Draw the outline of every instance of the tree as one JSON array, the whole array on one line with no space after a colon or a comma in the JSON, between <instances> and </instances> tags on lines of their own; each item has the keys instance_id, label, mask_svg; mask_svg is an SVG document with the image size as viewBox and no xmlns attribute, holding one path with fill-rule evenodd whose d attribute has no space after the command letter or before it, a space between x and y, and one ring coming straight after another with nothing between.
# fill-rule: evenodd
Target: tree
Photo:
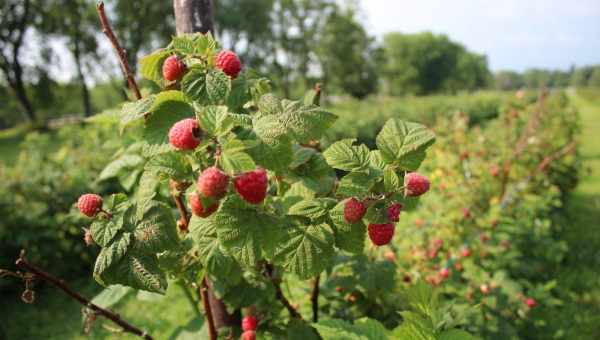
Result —
<instances>
[{"instance_id":1,"label":"tree","mask_svg":"<svg viewBox=\"0 0 600 340\"><path fill-rule=\"evenodd\" d=\"M456 67L454 71L446 82L445 88L450 92L454 93L460 90L467 90L471 91L488 86L491 82L492 75L489 70L486 56L468 52L463 48L459 55Z\"/></svg>"},{"instance_id":2,"label":"tree","mask_svg":"<svg viewBox=\"0 0 600 340\"><path fill-rule=\"evenodd\" d=\"M500 71L495 74L494 79L494 87L499 90L512 90L520 88L524 86L524 83L521 74L513 71Z\"/></svg>"},{"instance_id":3,"label":"tree","mask_svg":"<svg viewBox=\"0 0 600 340\"><path fill-rule=\"evenodd\" d=\"M334 89L343 91L357 98L362 98L374 92L377 87L377 72L374 57L375 51L372 39L368 36L362 25L355 20L353 11L349 10L344 13L332 12L327 18L323 28L319 35L318 56L323 73L322 78L326 86L331 84Z\"/></svg>"},{"instance_id":4,"label":"tree","mask_svg":"<svg viewBox=\"0 0 600 340\"><path fill-rule=\"evenodd\" d=\"M587 86L597 87L600 87L600 66L595 66L597 67L594 67L589 79Z\"/></svg>"},{"instance_id":5,"label":"tree","mask_svg":"<svg viewBox=\"0 0 600 340\"><path fill-rule=\"evenodd\" d=\"M25 35L28 29L28 23L32 21L35 15L35 11L30 0L3 0L0 6L0 67L7 83L14 93L22 107L26 119L33 123L36 119L35 110L27 94L23 77L24 75L24 70L21 59L21 54Z\"/></svg>"}]
</instances>

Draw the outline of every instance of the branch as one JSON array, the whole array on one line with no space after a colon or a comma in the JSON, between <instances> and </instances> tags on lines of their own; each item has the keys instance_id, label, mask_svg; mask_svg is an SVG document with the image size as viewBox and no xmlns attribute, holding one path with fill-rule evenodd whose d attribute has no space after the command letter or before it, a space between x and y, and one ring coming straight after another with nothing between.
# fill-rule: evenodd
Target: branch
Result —
<instances>
[{"instance_id":1,"label":"branch","mask_svg":"<svg viewBox=\"0 0 600 340\"><path fill-rule=\"evenodd\" d=\"M128 83L130 89L138 100L142 98L141 94L132 73L130 68L126 57L126 53L120 45L114 33L106 16L104 8L104 3L100 0L97 5L97 10L98 14L102 27L102 31L108 38L112 44L119 58L121 68L126 79Z\"/></svg>"},{"instance_id":2,"label":"branch","mask_svg":"<svg viewBox=\"0 0 600 340\"><path fill-rule=\"evenodd\" d=\"M318 322L318 318L319 308L318 303L320 279L320 275L319 275L314 278L313 285L313 287L310 300L311 300L313 316L313 322Z\"/></svg>"},{"instance_id":3,"label":"branch","mask_svg":"<svg viewBox=\"0 0 600 340\"><path fill-rule=\"evenodd\" d=\"M272 283L275 289L276 297L284 306L288 311L292 318L297 318L302 319L302 316L298 312L291 304L288 299L284 295L282 289L281 290L280 280L274 276L274 268L272 264L267 263L265 266L266 272Z\"/></svg>"},{"instance_id":4,"label":"branch","mask_svg":"<svg viewBox=\"0 0 600 340\"><path fill-rule=\"evenodd\" d=\"M57 278L28 262L25 258L25 252L23 249L20 255L16 262L17 267L35 274L35 277L48 282L61 290L69 296L88 308L119 325L123 330L123 331L134 334L146 340L154 340L151 336L145 332L123 320L119 315L111 311L98 306L83 296L71 289L65 282L66 281Z\"/></svg>"},{"instance_id":5,"label":"branch","mask_svg":"<svg viewBox=\"0 0 600 340\"><path fill-rule=\"evenodd\" d=\"M189 223L189 216L187 210L183 201L183 192L189 187L190 183L181 183L171 179L169 182L170 192L172 196L180 215L178 223L179 230L183 232L187 232Z\"/></svg>"},{"instance_id":6,"label":"branch","mask_svg":"<svg viewBox=\"0 0 600 340\"><path fill-rule=\"evenodd\" d=\"M572 141L555 152L545 157L540 163L536 169L535 173L543 172L546 171L548 166L554 161L574 151L577 145L576 141Z\"/></svg>"},{"instance_id":7,"label":"branch","mask_svg":"<svg viewBox=\"0 0 600 340\"><path fill-rule=\"evenodd\" d=\"M209 288L207 282L206 275L202 281L201 285L199 288L200 293L202 302L205 310L207 321L208 321L209 335L210 340L217 340L217 334L216 330L213 316L208 295L208 290Z\"/></svg>"}]
</instances>

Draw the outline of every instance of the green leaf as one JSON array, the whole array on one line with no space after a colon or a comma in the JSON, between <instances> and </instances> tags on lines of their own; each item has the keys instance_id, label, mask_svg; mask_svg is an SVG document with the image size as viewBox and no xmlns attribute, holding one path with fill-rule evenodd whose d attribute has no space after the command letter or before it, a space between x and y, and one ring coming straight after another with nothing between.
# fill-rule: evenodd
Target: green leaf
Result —
<instances>
[{"instance_id":1,"label":"green leaf","mask_svg":"<svg viewBox=\"0 0 600 340\"><path fill-rule=\"evenodd\" d=\"M137 167L144 162L144 158L136 154L125 154L114 160L104 167L98 178L99 181L109 179L117 176L121 171L129 172L133 169Z\"/></svg>"},{"instance_id":2,"label":"green leaf","mask_svg":"<svg viewBox=\"0 0 600 340\"><path fill-rule=\"evenodd\" d=\"M321 138L323 134L335 121L337 117L331 113L326 111L322 108L314 105L306 106L299 102L290 101L282 100L283 113L278 116L281 122L289 131L295 140L301 143L306 143L312 140Z\"/></svg>"},{"instance_id":3,"label":"green leaf","mask_svg":"<svg viewBox=\"0 0 600 340\"><path fill-rule=\"evenodd\" d=\"M232 129L238 123L237 121L238 117L234 117L228 113L228 110L226 106L205 106L196 110L196 115L199 121L200 126L209 136L219 136L223 135Z\"/></svg>"},{"instance_id":4,"label":"green leaf","mask_svg":"<svg viewBox=\"0 0 600 340\"><path fill-rule=\"evenodd\" d=\"M276 116L272 116L266 115L253 120L254 131L262 143L250 151L254 159L264 168L275 171L285 171L293 159L292 141L287 134L287 130L279 121Z\"/></svg>"},{"instance_id":5,"label":"green leaf","mask_svg":"<svg viewBox=\"0 0 600 340\"><path fill-rule=\"evenodd\" d=\"M325 320L321 320L317 323L312 324L317 330L323 339L332 340L378 340L387 339L384 334L382 338L378 327L362 322L359 326L353 325L346 321L338 319L327 319ZM410 338L394 338L397 339L407 339L413 340Z\"/></svg>"},{"instance_id":6,"label":"green leaf","mask_svg":"<svg viewBox=\"0 0 600 340\"><path fill-rule=\"evenodd\" d=\"M111 285L104 289L90 301L97 305L103 308L109 308L111 307L123 299L124 297L133 292L132 288L116 284L118 285Z\"/></svg>"},{"instance_id":7,"label":"green leaf","mask_svg":"<svg viewBox=\"0 0 600 340\"><path fill-rule=\"evenodd\" d=\"M398 175L396 173L392 167L388 166L386 166L383 173L384 185L385 190L387 193L398 192L403 185L402 181Z\"/></svg>"},{"instance_id":8,"label":"green leaf","mask_svg":"<svg viewBox=\"0 0 600 340\"><path fill-rule=\"evenodd\" d=\"M170 151L172 152L163 153L152 157L146 164L144 168L146 172L150 172L163 177L181 180L185 180L194 174L190 164L184 155L180 152Z\"/></svg>"},{"instance_id":9,"label":"green leaf","mask_svg":"<svg viewBox=\"0 0 600 340\"><path fill-rule=\"evenodd\" d=\"M269 115L275 115L279 114L284 110L281 104L281 100L275 95L271 93L268 93L261 96L257 103L258 109L262 114Z\"/></svg>"},{"instance_id":10,"label":"green leaf","mask_svg":"<svg viewBox=\"0 0 600 340\"><path fill-rule=\"evenodd\" d=\"M327 214L330 209L337 203L334 199L324 198L315 198L317 199L303 200L297 203L290 207L287 214L290 215L305 216L312 219L317 219Z\"/></svg>"},{"instance_id":11,"label":"green leaf","mask_svg":"<svg viewBox=\"0 0 600 340\"><path fill-rule=\"evenodd\" d=\"M356 254L360 254L363 252L365 244L367 227L365 225L362 221L352 224L346 223L344 216L344 207L345 207L346 200L340 202L332 209L329 212L330 217L335 227L335 238L336 246L341 249Z\"/></svg>"},{"instance_id":12,"label":"green leaf","mask_svg":"<svg viewBox=\"0 0 600 340\"><path fill-rule=\"evenodd\" d=\"M208 98L210 102L215 104L219 104L223 103L228 96L231 89L231 82L229 77L224 73L220 70L209 70L206 76L206 91Z\"/></svg>"},{"instance_id":13,"label":"green leaf","mask_svg":"<svg viewBox=\"0 0 600 340\"><path fill-rule=\"evenodd\" d=\"M334 238L333 231L329 225L323 224L310 225L306 226L302 225L294 225L285 229L286 235L277 249L275 257L276 263L282 265L286 270L295 274L304 279L317 275L328 266L333 256L333 250Z\"/></svg>"},{"instance_id":14,"label":"green leaf","mask_svg":"<svg viewBox=\"0 0 600 340\"><path fill-rule=\"evenodd\" d=\"M94 242L102 247L106 247L111 242L123 225L123 220L116 217L110 220L102 220L93 222L90 228L90 231Z\"/></svg>"},{"instance_id":15,"label":"green leaf","mask_svg":"<svg viewBox=\"0 0 600 340\"><path fill-rule=\"evenodd\" d=\"M94 268L94 275L99 277L112 265L118 262L123 258L127 251L131 242L131 233L123 233L112 242L109 246L102 248L96 260Z\"/></svg>"},{"instance_id":16,"label":"green leaf","mask_svg":"<svg viewBox=\"0 0 600 340\"><path fill-rule=\"evenodd\" d=\"M355 139L345 139L340 141L333 143L323 154L328 164L334 168L349 171L358 171L367 168L370 163L370 151L365 145L355 146L351 145L355 142Z\"/></svg>"},{"instance_id":17,"label":"green leaf","mask_svg":"<svg viewBox=\"0 0 600 340\"><path fill-rule=\"evenodd\" d=\"M359 319L354 322L354 327L361 333L365 335L368 339L373 340L387 340L387 334L386 336L387 331L383 325L379 322L377 320L371 319L365 317L360 319Z\"/></svg>"},{"instance_id":18,"label":"green leaf","mask_svg":"<svg viewBox=\"0 0 600 340\"><path fill-rule=\"evenodd\" d=\"M447 330L443 332L436 337L436 340L474 340L478 339L478 338L463 330L457 329L450 329L452 330Z\"/></svg>"},{"instance_id":19,"label":"green leaf","mask_svg":"<svg viewBox=\"0 0 600 340\"><path fill-rule=\"evenodd\" d=\"M145 253L156 253L175 248L178 241L176 222L169 207L165 204L157 201L152 201L145 206L141 220L136 224L134 234L136 242L136 248Z\"/></svg>"},{"instance_id":20,"label":"green leaf","mask_svg":"<svg viewBox=\"0 0 600 340\"><path fill-rule=\"evenodd\" d=\"M140 289L163 294L166 292L167 284L166 275L159 269L157 255L144 254L134 251L128 253L119 263L100 275L95 275L95 277L100 283L107 284L123 284L136 289Z\"/></svg>"},{"instance_id":21,"label":"green leaf","mask_svg":"<svg viewBox=\"0 0 600 340\"><path fill-rule=\"evenodd\" d=\"M330 193L335 183L336 177L335 171L327 163L324 157L321 154L314 152L308 161L293 169L293 170L289 177L293 181L301 181L302 184L317 194L322 195Z\"/></svg>"},{"instance_id":22,"label":"green leaf","mask_svg":"<svg viewBox=\"0 0 600 340\"><path fill-rule=\"evenodd\" d=\"M416 165L422 161L422 155L427 148L434 143L435 139L434 133L422 124L407 122L396 119L390 119L384 126L376 139L377 145L382 157L385 162L391 164L402 165L405 170L414 170Z\"/></svg>"},{"instance_id":23,"label":"green leaf","mask_svg":"<svg viewBox=\"0 0 600 340\"><path fill-rule=\"evenodd\" d=\"M200 103L207 103L208 95L206 87L206 71L199 67L192 67L181 80L181 90L185 95L188 99Z\"/></svg>"},{"instance_id":24,"label":"green leaf","mask_svg":"<svg viewBox=\"0 0 600 340\"><path fill-rule=\"evenodd\" d=\"M140 206L145 207L156 195L156 191L160 185L160 181L159 176L155 172L151 171L144 171L141 176L139 182L137 189L136 196L136 200Z\"/></svg>"},{"instance_id":25,"label":"green leaf","mask_svg":"<svg viewBox=\"0 0 600 340\"><path fill-rule=\"evenodd\" d=\"M293 169L294 169L308 162L312 156L316 153L316 150L312 148L302 147L296 147L293 157L292 163L288 166Z\"/></svg>"},{"instance_id":26,"label":"green leaf","mask_svg":"<svg viewBox=\"0 0 600 340\"><path fill-rule=\"evenodd\" d=\"M128 102L123 105L120 116L119 128L122 135L126 128L138 122L143 121L144 117L149 114L155 99L154 94L149 96L141 99L134 102Z\"/></svg>"},{"instance_id":27,"label":"green leaf","mask_svg":"<svg viewBox=\"0 0 600 340\"><path fill-rule=\"evenodd\" d=\"M368 195L372 187L375 183L376 178L368 173L360 172L351 172L345 176L339 181L337 190L336 194L348 197L354 196L357 197L364 197Z\"/></svg>"},{"instance_id":28,"label":"green leaf","mask_svg":"<svg viewBox=\"0 0 600 340\"><path fill-rule=\"evenodd\" d=\"M147 143L151 145L159 145L168 144L168 133L173 124L183 119L193 117L194 113L192 108L185 100L183 93L179 91L163 91L157 95L151 109L151 114L146 121L146 127L144 131L144 138Z\"/></svg>"},{"instance_id":29,"label":"green leaf","mask_svg":"<svg viewBox=\"0 0 600 340\"><path fill-rule=\"evenodd\" d=\"M243 172L251 171L255 169L256 165L251 157L245 151L246 147L244 143L235 139L231 139L223 144L220 159L220 163L224 171L231 175L234 175Z\"/></svg>"},{"instance_id":30,"label":"green leaf","mask_svg":"<svg viewBox=\"0 0 600 340\"><path fill-rule=\"evenodd\" d=\"M169 45L169 48L173 49L182 54L200 55L206 58L211 57L219 47L219 45L209 32L205 34L201 33L190 33L181 35L174 37Z\"/></svg>"},{"instance_id":31,"label":"green leaf","mask_svg":"<svg viewBox=\"0 0 600 340\"><path fill-rule=\"evenodd\" d=\"M263 257L262 253L271 254L279 241L281 229L280 221L276 217L258 210L256 206L251 206L243 201L235 195L231 195L223 201L220 208L214 217L217 228L217 234L221 245L241 263L248 266L253 266Z\"/></svg>"},{"instance_id":32,"label":"green leaf","mask_svg":"<svg viewBox=\"0 0 600 340\"><path fill-rule=\"evenodd\" d=\"M158 86L163 86L162 67L164 60L172 53L166 50L159 50L152 53L141 58L139 62L139 68L141 76L156 83Z\"/></svg>"}]
</instances>

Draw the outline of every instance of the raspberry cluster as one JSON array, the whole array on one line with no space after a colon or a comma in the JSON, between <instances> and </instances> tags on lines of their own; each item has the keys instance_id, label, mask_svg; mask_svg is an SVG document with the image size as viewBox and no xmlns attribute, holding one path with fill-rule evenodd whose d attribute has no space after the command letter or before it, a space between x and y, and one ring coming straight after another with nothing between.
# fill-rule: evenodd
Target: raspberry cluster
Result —
<instances>
[{"instance_id":1,"label":"raspberry cluster","mask_svg":"<svg viewBox=\"0 0 600 340\"><path fill-rule=\"evenodd\" d=\"M256 338L256 331L258 323L258 321L256 317L252 315L248 315L243 318L242 323L242 328L243 332L242 337L243 340L255 340Z\"/></svg>"}]
</instances>

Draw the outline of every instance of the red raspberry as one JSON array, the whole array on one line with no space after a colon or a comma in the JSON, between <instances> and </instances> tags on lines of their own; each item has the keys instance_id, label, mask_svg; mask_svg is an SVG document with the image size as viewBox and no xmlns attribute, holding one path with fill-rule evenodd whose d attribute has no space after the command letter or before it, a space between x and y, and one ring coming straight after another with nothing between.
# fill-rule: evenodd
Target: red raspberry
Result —
<instances>
[{"instance_id":1,"label":"red raspberry","mask_svg":"<svg viewBox=\"0 0 600 340\"><path fill-rule=\"evenodd\" d=\"M238 57L234 52L227 50L222 50L217 56L215 62L216 67L222 70L224 73L232 78L236 78L241 70L241 63Z\"/></svg>"},{"instance_id":2,"label":"red raspberry","mask_svg":"<svg viewBox=\"0 0 600 340\"><path fill-rule=\"evenodd\" d=\"M394 224L390 223L384 224L369 224L368 229L368 233L371 240L376 246L380 246L388 244L391 240L394 234L395 228Z\"/></svg>"},{"instance_id":3,"label":"red raspberry","mask_svg":"<svg viewBox=\"0 0 600 340\"><path fill-rule=\"evenodd\" d=\"M469 208L463 208L462 211L464 220L465 219L469 219L471 217L471 213Z\"/></svg>"},{"instance_id":4,"label":"red raspberry","mask_svg":"<svg viewBox=\"0 0 600 340\"><path fill-rule=\"evenodd\" d=\"M256 317L252 315L246 315L242 320L242 327L243 331L255 331L257 328L258 321Z\"/></svg>"},{"instance_id":5,"label":"red raspberry","mask_svg":"<svg viewBox=\"0 0 600 340\"><path fill-rule=\"evenodd\" d=\"M248 331L244 331L241 338L243 340L254 340L256 339L256 335L255 331L251 330L246 330Z\"/></svg>"},{"instance_id":6,"label":"red raspberry","mask_svg":"<svg viewBox=\"0 0 600 340\"><path fill-rule=\"evenodd\" d=\"M93 217L97 215L97 213L101 210L102 206L102 197L98 195L94 194L85 194L80 196L77 203L79 209L81 213L89 217Z\"/></svg>"},{"instance_id":7,"label":"red raspberry","mask_svg":"<svg viewBox=\"0 0 600 340\"><path fill-rule=\"evenodd\" d=\"M461 253L462 257L469 257L471 254L471 252L469 248L465 247L466 248L462 248Z\"/></svg>"},{"instance_id":8,"label":"red raspberry","mask_svg":"<svg viewBox=\"0 0 600 340\"><path fill-rule=\"evenodd\" d=\"M266 171L261 168L257 168L256 170L239 175L234 180L234 186L239 195L246 201L253 204L259 204L265 199L268 185L268 180Z\"/></svg>"},{"instance_id":9,"label":"red raspberry","mask_svg":"<svg viewBox=\"0 0 600 340\"><path fill-rule=\"evenodd\" d=\"M206 168L198 178L197 183L197 191L205 197L210 198L220 199L226 193L229 182L229 176L217 168L213 166L213 167Z\"/></svg>"},{"instance_id":10,"label":"red raspberry","mask_svg":"<svg viewBox=\"0 0 600 340\"><path fill-rule=\"evenodd\" d=\"M189 194L189 203L193 214L200 217L205 218L209 216L217 210L219 205L218 202L216 202L209 206L209 208L205 210L201 199L196 193Z\"/></svg>"},{"instance_id":11,"label":"red raspberry","mask_svg":"<svg viewBox=\"0 0 600 340\"><path fill-rule=\"evenodd\" d=\"M480 291L485 295L489 294L490 290L489 286L485 283L480 285Z\"/></svg>"},{"instance_id":12,"label":"red raspberry","mask_svg":"<svg viewBox=\"0 0 600 340\"><path fill-rule=\"evenodd\" d=\"M169 141L172 146L180 150L192 150L196 148L200 143L201 130L200 129L197 120L192 118L184 119L179 121L173 125L169 132Z\"/></svg>"},{"instance_id":13,"label":"red raspberry","mask_svg":"<svg viewBox=\"0 0 600 340\"><path fill-rule=\"evenodd\" d=\"M388 208L387 213L388 219L392 222L398 222L400 213L403 206L401 203L394 203Z\"/></svg>"},{"instance_id":14,"label":"red raspberry","mask_svg":"<svg viewBox=\"0 0 600 340\"><path fill-rule=\"evenodd\" d=\"M366 212L366 208L364 204L355 198L351 198L346 201L344 208L344 218L347 223L353 224L358 222L362 219Z\"/></svg>"},{"instance_id":15,"label":"red raspberry","mask_svg":"<svg viewBox=\"0 0 600 340\"><path fill-rule=\"evenodd\" d=\"M414 197L419 196L423 194L429 190L430 184L429 180L425 177L415 172L407 173L404 178L405 196Z\"/></svg>"},{"instance_id":16,"label":"red raspberry","mask_svg":"<svg viewBox=\"0 0 600 340\"><path fill-rule=\"evenodd\" d=\"M182 61L178 59L176 55L172 55L165 59L162 70L163 76L167 81L174 81L180 79L186 71L187 69L186 65Z\"/></svg>"},{"instance_id":17,"label":"red raspberry","mask_svg":"<svg viewBox=\"0 0 600 340\"><path fill-rule=\"evenodd\" d=\"M527 306L531 309L535 307L536 305L537 304L535 299L531 298L527 298L525 302Z\"/></svg>"},{"instance_id":18,"label":"red raspberry","mask_svg":"<svg viewBox=\"0 0 600 340\"><path fill-rule=\"evenodd\" d=\"M449 277L450 273L450 272L448 268L442 268L439 272L440 277L441 277L445 279Z\"/></svg>"}]
</instances>

